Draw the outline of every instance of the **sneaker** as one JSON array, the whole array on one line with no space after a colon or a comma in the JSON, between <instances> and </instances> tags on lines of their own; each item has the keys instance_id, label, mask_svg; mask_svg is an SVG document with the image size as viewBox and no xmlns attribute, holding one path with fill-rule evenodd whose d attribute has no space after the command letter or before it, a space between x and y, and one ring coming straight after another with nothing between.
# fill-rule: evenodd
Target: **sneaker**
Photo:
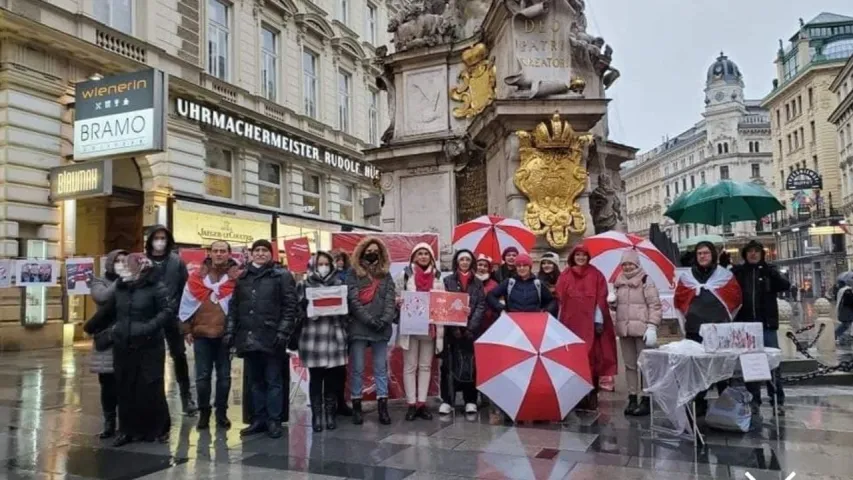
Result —
<instances>
[{"instance_id":1,"label":"sneaker","mask_svg":"<svg viewBox=\"0 0 853 480\"><path fill-rule=\"evenodd\" d=\"M478 410L477 405L473 403L467 403L465 406L465 413L468 414L476 414Z\"/></svg>"},{"instance_id":2,"label":"sneaker","mask_svg":"<svg viewBox=\"0 0 853 480\"><path fill-rule=\"evenodd\" d=\"M439 408L439 413L443 415L448 415L452 413L453 409L448 403L442 403Z\"/></svg>"}]
</instances>

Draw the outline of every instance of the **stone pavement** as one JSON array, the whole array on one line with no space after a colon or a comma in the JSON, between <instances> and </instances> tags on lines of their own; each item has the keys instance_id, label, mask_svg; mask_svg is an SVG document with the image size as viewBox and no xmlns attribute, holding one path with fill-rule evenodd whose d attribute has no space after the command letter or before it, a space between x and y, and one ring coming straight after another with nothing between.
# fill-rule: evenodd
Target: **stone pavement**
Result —
<instances>
[{"instance_id":1,"label":"stone pavement","mask_svg":"<svg viewBox=\"0 0 853 480\"><path fill-rule=\"evenodd\" d=\"M533 425L516 428L490 425L486 414L470 419L462 415L446 420L404 422L401 406L392 410L393 426L379 426L374 413L367 414L367 422L358 428L342 418L338 431L313 434L306 409L295 408L284 438L275 441L264 437L239 438L239 422L229 431L196 432L194 420L176 416L179 403L175 384L170 384L169 401L173 411L174 425L170 444L133 444L117 450L95 436L101 428L98 379L87 371L87 348L57 350L0 354L0 453L3 463L0 478L9 479L313 479L455 479L472 478L618 480L746 479L748 471L756 480L785 479L796 471L795 480L851 479L849 455L853 446L853 389L826 387L789 388L788 412L778 440L769 420L760 430L747 434L710 433L708 449L697 453L689 443L647 439L648 420L626 419L620 411L625 406L620 394L606 394L600 418L592 422L571 421L568 425ZM239 381L233 382L231 419L239 419ZM240 362L235 362L233 379L240 379Z\"/></svg>"}]
</instances>

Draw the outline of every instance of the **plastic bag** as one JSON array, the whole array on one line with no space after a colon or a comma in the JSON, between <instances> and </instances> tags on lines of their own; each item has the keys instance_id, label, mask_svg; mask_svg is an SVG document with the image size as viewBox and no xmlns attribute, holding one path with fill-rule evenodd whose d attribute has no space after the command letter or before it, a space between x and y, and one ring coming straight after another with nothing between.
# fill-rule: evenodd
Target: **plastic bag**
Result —
<instances>
[{"instance_id":1,"label":"plastic bag","mask_svg":"<svg viewBox=\"0 0 853 480\"><path fill-rule=\"evenodd\" d=\"M748 432L750 429L752 417L750 404L753 396L744 388L746 387L729 387L713 402L708 411L705 418L706 424L711 427L721 430L739 432Z\"/></svg>"}]
</instances>

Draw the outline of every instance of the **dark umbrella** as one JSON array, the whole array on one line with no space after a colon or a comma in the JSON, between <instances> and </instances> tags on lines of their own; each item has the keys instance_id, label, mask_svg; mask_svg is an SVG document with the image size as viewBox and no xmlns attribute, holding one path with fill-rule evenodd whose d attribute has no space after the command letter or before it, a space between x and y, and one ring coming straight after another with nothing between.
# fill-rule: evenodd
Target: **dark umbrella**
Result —
<instances>
[{"instance_id":1,"label":"dark umbrella","mask_svg":"<svg viewBox=\"0 0 853 480\"><path fill-rule=\"evenodd\" d=\"M672 262L678 266L680 258L679 248L660 228L659 223L652 223L649 232L649 241Z\"/></svg>"}]
</instances>

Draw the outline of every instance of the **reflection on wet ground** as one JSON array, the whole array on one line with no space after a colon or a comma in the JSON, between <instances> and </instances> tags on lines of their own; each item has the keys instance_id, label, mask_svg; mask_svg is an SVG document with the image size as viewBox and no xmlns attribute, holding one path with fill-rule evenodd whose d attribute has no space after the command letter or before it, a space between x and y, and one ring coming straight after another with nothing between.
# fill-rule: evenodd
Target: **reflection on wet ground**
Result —
<instances>
[{"instance_id":1,"label":"reflection on wet ground","mask_svg":"<svg viewBox=\"0 0 853 480\"><path fill-rule=\"evenodd\" d=\"M194 428L196 419L179 417L176 385L170 384L169 399L174 418L170 444L133 444L116 450L96 437L101 427L98 378L88 372L88 348L0 354L0 455L4 464L0 479L265 479L270 478L307 479L366 478L375 479L455 479L472 478L622 480L745 479L747 471L754 479L784 479L794 471L797 479L850 479L849 453L853 447L853 388L819 387L789 388L788 407L778 438L768 410L762 427L747 434L709 433L707 448L697 453L689 443L648 438L648 419L626 419L621 412L625 405L621 394L605 394L601 415L595 420L574 418L565 425L527 425L516 428L490 424L486 413L472 418L459 413L453 418L404 422L402 406L395 406L392 426L379 426L374 414L368 414L365 425L353 426L343 418L337 431L313 434L305 407L295 407L284 437L276 441L263 437L239 438L240 382L235 380L230 415L236 426L227 432L215 429L200 433ZM233 379L241 376L241 363L235 360Z\"/></svg>"}]
</instances>

